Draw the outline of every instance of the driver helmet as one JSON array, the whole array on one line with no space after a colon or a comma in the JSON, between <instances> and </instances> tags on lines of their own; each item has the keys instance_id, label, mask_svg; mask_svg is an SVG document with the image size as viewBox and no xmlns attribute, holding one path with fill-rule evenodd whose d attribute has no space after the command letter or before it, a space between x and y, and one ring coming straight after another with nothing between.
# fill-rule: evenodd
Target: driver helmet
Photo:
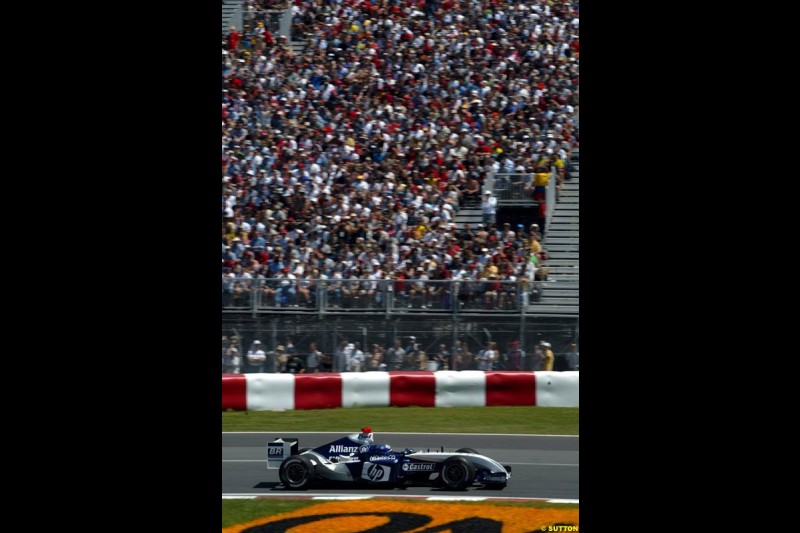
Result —
<instances>
[{"instance_id":1,"label":"driver helmet","mask_svg":"<svg viewBox=\"0 0 800 533\"><path fill-rule=\"evenodd\" d=\"M376 451L382 454L386 454L390 453L392 449L391 446L385 443L380 444L376 446Z\"/></svg>"},{"instance_id":2,"label":"driver helmet","mask_svg":"<svg viewBox=\"0 0 800 533\"><path fill-rule=\"evenodd\" d=\"M362 430L358 436L359 439L366 440L370 442L372 442L373 438L372 428L370 426L366 426L360 429Z\"/></svg>"}]
</instances>

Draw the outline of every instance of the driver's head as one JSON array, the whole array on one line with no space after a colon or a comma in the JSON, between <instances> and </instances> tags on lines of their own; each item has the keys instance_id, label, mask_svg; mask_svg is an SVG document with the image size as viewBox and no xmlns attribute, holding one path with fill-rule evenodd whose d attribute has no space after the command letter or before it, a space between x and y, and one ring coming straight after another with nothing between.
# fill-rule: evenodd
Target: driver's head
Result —
<instances>
[{"instance_id":1,"label":"driver's head","mask_svg":"<svg viewBox=\"0 0 800 533\"><path fill-rule=\"evenodd\" d=\"M361 428L361 432L358 436L359 439L367 440L372 443L373 437L372 432L372 428L368 426Z\"/></svg>"},{"instance_id":2,"label":"driver's head","mask_svg":"<svg viewBox=\"0 0 800 533\"><path fill-rule=\"evenodd\" d=\"M381 453L384 454L388 454L392 450L391 446L385 443L383 443L376 446L376 450Z\"/></svg>"}]
</instances>

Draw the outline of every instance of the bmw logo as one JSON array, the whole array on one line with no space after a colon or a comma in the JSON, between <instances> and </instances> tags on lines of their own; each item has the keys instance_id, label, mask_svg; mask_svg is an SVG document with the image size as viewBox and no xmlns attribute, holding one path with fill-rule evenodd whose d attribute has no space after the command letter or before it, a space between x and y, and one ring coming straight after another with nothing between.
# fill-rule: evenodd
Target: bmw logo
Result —
<instances>
[{"instance_id":1,"label":"bmw logo","mask_svg":"<svg viewBox=\"0 0 800 533\"><path fill-rule=\"evenodd\" d=\"M367 453L369 449L369 447L365 445L364 445L360 447L359 452L362 453Z\"/></svg>"}]
</instances>

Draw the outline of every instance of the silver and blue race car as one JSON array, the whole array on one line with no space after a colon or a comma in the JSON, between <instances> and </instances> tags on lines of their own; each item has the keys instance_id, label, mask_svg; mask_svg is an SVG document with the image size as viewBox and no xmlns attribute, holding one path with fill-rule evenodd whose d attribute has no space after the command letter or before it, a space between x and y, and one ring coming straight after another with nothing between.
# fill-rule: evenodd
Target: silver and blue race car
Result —
<instances>
[{"instance_id":1,"label":"silver and blue race car","mask_svg":"<svg viewBox=\"0 0 800 533\"><path fill-rule=\"evenodd\" d=\"M375 444L371 428L365 426L360 433L355 433L315 448L299 449L299 440L294 438L279 438L267 444L267 469L278 469L280 479L286 489L295 490L307 490L314 480L321 480L354 483L405 485L431 485L450 490L465 490L474 485L479 485L487 489L504 489L511 476L511 467L500 463L469 448L462 448L453 452L435 451L418 451L408 448L402 451L395 451L387 444Z\"/></svg>"}]
</instances>

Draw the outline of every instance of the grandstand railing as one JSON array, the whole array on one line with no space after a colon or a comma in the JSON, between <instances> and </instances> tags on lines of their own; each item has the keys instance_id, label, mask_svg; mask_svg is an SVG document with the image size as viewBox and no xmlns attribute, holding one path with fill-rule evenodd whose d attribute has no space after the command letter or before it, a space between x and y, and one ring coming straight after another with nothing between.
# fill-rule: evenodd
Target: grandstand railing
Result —
<instances>
[{"instance_id":1,"label":"grandstand railing","mask_svg":"<svg viewBox=\"0 0 800 533\"><path fill-rule=\"evenodd\" d=\"M222 275L222 309L230 311L252 312L256 314L284 309L322 313L366 312L391 314L428 312L454 314L461 312L476 312L519 313L529 302L531 282L524 280L418 280L414 279L394 280L349 279L333 280L270 278L234 278Z\"/></svg>"},{"instance_id":2,"label":"grandstand railing","mask_svg":"<svg viewBox=\"0 0 800 533\"><path fill-rule=\"evenodd\" d=\"M272 33L276 35L280 33L281 25L281 21L284 11L274 11L243 11L243 24L245 28L251 29L255 27L257 22L263 22L265 27Z\"/></svg>"},{"instance_id":3,"label":"grandstand railing","mask_svg":"<svg viewBox=\"0 0 800 533\"><path fill-rule=\"evenodd\" d=\"M538 203L533 198L534 189L533 188L534 176L530 173L509 173L499 172L494 174L485 181L483 188L484 192L491 191L499 202L527 201ZM557 183L558 173L556 167L552 166L550 170L551 177L548 181L546 192L545 200L548 206L554 205L557 200Z\"/></svg>"},{"instance_id":4,"label":"grandstand railing","mask_svg":"<svg viewBox=\"0 0 800 533\"><path fill-rule=\"evenodd\" d=\"M547 184L545 196L546 202L545 231L549 231L551 221L557 200L557 189L558 175L556 166L551 166L550 177Z\"/></svg>"},{"instance_id":5,"label":"grandstand railing","mask_svg":"<svg viewBox=\"0 0 800 533\"><path fill-rule=\"evenodd\" d=\"M491 184L491 190L493 194L499 201L520 200L532 200L533 190L532 186L533 182L533 175L528 173L494 173Z\"/></svg>"}]
</instances>

